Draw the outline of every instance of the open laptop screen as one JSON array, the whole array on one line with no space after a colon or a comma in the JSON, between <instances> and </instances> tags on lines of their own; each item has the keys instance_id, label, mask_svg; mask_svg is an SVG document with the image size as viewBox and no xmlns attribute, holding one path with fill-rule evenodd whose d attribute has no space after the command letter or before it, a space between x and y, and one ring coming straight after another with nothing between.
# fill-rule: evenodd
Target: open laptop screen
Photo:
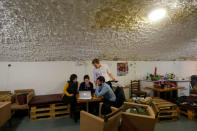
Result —
<instances>
[{"instance_id":1,"label":"open laptop screen","mask_svg":"<svg viewBox=\"0 0 197 131\"><path fill-rule=\"evenodd\" d=\"M91 93L91 91L79 91L79 98L77 99L91 99L92 98Z\"/></svg>"}]
</instances>

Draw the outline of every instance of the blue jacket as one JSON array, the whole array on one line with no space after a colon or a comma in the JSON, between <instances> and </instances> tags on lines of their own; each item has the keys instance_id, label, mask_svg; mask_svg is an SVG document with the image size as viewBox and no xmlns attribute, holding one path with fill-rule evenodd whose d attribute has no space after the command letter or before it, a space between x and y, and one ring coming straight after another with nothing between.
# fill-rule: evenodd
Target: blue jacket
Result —
<instances>
[{"instance_id":1,"label":"blue jacket","mask_svg":"<svg viewBox=\"0 0 197 131\"><path fill-rule=\"evenodd\" d=\"M97 88L96 87L95 93L97 98L98 97L103 96L104 98L105 99L109 101L115 102L116 101L116 97L113 91L109 85L105 83L103 84Z\"/></svg>"}]
</instances>

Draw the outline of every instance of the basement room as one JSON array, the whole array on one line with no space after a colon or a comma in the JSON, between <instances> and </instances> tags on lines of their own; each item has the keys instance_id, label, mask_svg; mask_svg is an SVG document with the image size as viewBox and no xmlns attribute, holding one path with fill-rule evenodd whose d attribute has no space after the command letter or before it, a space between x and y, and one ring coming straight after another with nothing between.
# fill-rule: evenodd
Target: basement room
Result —
<instances>
[{"instance_id":1,"label":"basement room","mask_svg":"<svg viewBox=\"0 0 197 131\"><path fill-rule=\"evenodd\" d=\"M197 0L0 0L0 131L187 131L197 131Z\"/></svg>"}]
</instances>

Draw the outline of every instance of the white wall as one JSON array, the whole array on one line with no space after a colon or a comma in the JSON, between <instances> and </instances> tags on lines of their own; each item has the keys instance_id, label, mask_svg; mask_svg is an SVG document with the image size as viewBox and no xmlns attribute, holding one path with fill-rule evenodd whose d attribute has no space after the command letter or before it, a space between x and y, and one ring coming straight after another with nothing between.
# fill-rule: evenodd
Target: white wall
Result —
<instances>
[{"instance_id":1,"label":"white wall","mask_svg":"<svg viewBox=\"0 0 197 131\"><path fill-rule=\"evenodd\" d=\"M117 76L117 62L111 61L106 61L102 63L104 63L108 64L111 69L112 72L118 80L119 80L120 84L125 85L129 84L130 80L137 79L144 79L148 72L149 73L153 73L156 65L158 72L158 74L172 73L175 73L178 77L182 77L185 78L195 74L197 74L197 62L193 61L146 61L130 61L128 62L129 66L129 74L125 76ZM91 64L87 64L86 67L86 71L92 78L93 76L92 72L93 66L92 68ZM132 64L132 67L130 67L130 64Z\"/></svg>"},{"instance_id":2,"label":"white wall","mask_svg":"<svg viewBox=\"0 0 197 131\"><path fill-rule=\"evenodd\" d=\"M38 94L49 94L58 93L62 92L65 82L69 79L70 74L74 73L78 74L80 82L84 74L84 66L77 66L76 63L72 62L11 62L10 64L13 66L9 67L8 66L9 63L6 62L1 62L0 65L0 90L10 90L12 91L16 89L22 89L31 88L35 89L37 95Z\"/></svg>"},{"instance_id":3,"label":"white wall","mask_svg":"<svg viewBox=\"0 0 197 131\"><path fill-rule=\"evenodd\" d=\"M91 61L81 62L77 62L65 61L59 62L54 62L0 62L0 90L9 90L13 91L16 89L24 89L31 88L35 89L37 95L40 94L46 94L61 93L63 89L65 83L69 78L70 74L74 73L78 74L79 82L81 82L84 74L89 74L93 81L93 72L92 74L93 66L91 65ZM180 77L188 77L192 75L197 74L197 62L193 61L180 61L182 62L177 61L173 62L174 61L153 61L155 62L147 61L148 62L142 61L128 61L129 67L129 74L126 76L117 76L117 62L113 61L103 61L102 63L108 64L112 72L121 85L128 85L132 79L143 79L147 73L154 73L154 68L156 65L158 69L158 73L165 74L166 72L170 73L171 72L175 74ZM8 67L8 63L12 65L11 67ZM133 64L131 68L130 64Z\"/></svg>"}]
</instances>

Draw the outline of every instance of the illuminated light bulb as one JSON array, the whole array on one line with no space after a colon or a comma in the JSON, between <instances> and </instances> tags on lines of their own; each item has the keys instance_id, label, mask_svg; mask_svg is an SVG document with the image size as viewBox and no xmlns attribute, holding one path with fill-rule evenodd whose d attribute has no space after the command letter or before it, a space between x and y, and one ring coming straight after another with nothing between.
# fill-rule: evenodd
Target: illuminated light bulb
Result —
<instances>
[{"instance_id":1,"label":"illuminated light bulb","mask_svg":"<svg viewBox=\"0 0 197 131\"><path fill-rule=\"evenodd\" d=\"M166 10L164 9L157 9L153 11L148 15L149 20L154 21L160 20L160 19L164 18L166 14Z\"/></svg>"}]
</instances>

